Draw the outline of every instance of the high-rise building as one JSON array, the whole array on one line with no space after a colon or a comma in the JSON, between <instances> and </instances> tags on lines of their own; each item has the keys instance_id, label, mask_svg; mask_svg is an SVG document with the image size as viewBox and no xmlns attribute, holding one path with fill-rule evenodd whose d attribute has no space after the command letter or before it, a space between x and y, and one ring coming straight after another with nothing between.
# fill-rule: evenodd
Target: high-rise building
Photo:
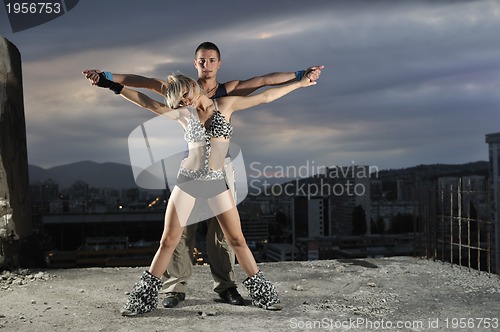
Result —
<instances>
[{"instance_id":1,"label":"high-rise building","mask_svg":"<svg viewBox=\"0 0 500 332\"><path fill-rule=\"evenodd\" d=\"M328 197L317 197L297 196L295 199L295 214L294 218L295 226L294 239L301 238L308 238L330 236L329 203Z\"/></svg>"},{"instance_id":2,"label":"high-rise building","mask_svg":"<svg viewBox=\"0 0 500 332\"><path fill-rule=\"evenodd\" d=\"M296 193L294 204L294 230L295 238L304 237L347 236L353 234L353 214L356 209L364 211L363 234L370 234L370 214L371 206L370 191L371 171L374 171L368 166L358 165L327 167L325 173L296 181L290 184Z\"/></svg>"},{"instance_id":3,"label":"high-rise building","mask_svg":"<svg viewBox=\"0 0 500 332\"><path fill-rule=\"evenodd\" d=\"M500 133L486 134L486 142L489 146L489 173L491 190L493 191L493 198L491 201L492 207L492 216L494 224L494 239L493 243L494 247L494 257L492 257L493 267L493 271L497 272L500 267L500 229L499 225L500 221L499 217L500 209Z\"/></svg>"},{"instance_id":4,"label":"high-rise building","mask_svg":"<svg viewBox=\"0 0 500 332\"><path fill-rule=\"evenodd\" d=\"M32 206L33 210L42 213L58 213L63 211L63 207L60 195L59 185L53 179L48 179L44 181L39 181L35 183L30 184L31 197L32 201Z\"/></svg>"},{"instance_id":5,"label":"high-rise building","mask_svg":"<svg viewBox=\"0 0 500 332\"><path fill-rule=\"evenodd\" d=\"M334 167L329 167L325 173L326 180L329 185L331 202L330 207L332 228L330 232L332 235L343 236L351 235L354 230L353 225L353 213L356 208L361 208L365 213L365 234L371 234L371 222L370 218L371 202L370 194L371 192L371 181L374 171L371 167L363 165L350 165L352 166Z\"/></svg>"}]
</instances>

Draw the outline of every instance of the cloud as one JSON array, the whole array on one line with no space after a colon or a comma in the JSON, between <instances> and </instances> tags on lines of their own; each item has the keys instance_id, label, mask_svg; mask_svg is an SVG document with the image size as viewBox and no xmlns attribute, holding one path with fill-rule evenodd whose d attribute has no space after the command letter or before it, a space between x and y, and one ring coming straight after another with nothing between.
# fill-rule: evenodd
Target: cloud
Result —
<instances>
[{"instance_id":1,"label":"cloud","mask_svg":"<svg viewBox=\"0 0 500 332\"><path fill-rule=\"evenodd\" d=\"M270 72L297 70L320 64L327 66L317 86L297 91L271 104L240 112L234 116L235 140L242 148L247 159L279 164L303 164L306 159L328 164L349 164L354 161L388 169L425 163L456 163L488 158L484 134L498 131L500 98L500 46L497 35L500 28L500 4L495 1L318 1L313 3L293 1L284 6L280 2L258 1L247 3L224 1L215 6L202 6L198 3L145 1L125 2L88 0L81 2L68 14L44 25L15 34L6 33L5 20L0 25L1 32L18 46L22 54L29 155L31 163L47 166L81 160L128 162L126 138L133 129L154 116L107 91L90 86L79 73L86 68L99 68L119 72L129 72L161 78L174 71L195 75L192 60L195 47L204 40L214 41L221 48L223 64L219 74L219 81L242 79Z\"/></svg>"}]
</instances>

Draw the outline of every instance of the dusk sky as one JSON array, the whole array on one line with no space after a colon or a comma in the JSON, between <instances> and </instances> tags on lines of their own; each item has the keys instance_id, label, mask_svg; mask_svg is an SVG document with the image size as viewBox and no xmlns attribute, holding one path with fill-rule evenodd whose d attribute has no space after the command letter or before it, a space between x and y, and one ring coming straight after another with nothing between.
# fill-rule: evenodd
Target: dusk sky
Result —
<instances>
[{"instance_id":1,"label":"dusk sky","mask_svg":"<svg viewBox=\"0 0 500 332\"><path fill-rule=\"evenodd\" d=\"M12 33L4 7L0 8L0 34L18 47L22 58L29 163L45 168L85 160L130 164L127 138L133 130L154 115L131 104L109 91L91 86L81 73L82 69L97 68L117 73L132 73L162 78L175 71L195 77L196 71L193 65L194 50L202 41L212 41L220 47L223 61L218 77L219 82L246 78L271 72L290 72L316 65L325 65L317 86L295 91L276 102L235 113L232 119L234 130L233 142L241 146L246 164L254 162L274 166L304 165L308 162L325 166L360 164L386 169L438 163L456 164L489 159L485 134L500 131L500 1L245 1L155 1L81 0L76 7L61 17L32 29Z\"/></svg>"}]
</instances>

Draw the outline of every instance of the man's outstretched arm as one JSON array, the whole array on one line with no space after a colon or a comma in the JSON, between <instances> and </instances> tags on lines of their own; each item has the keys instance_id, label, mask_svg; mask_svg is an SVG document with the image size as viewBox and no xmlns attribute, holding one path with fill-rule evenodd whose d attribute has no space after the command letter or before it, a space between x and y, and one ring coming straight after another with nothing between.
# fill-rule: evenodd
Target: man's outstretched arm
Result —
<instances>
[{"instance_id":1,"label":"man's outstretched arm","mask_svg":"<svg viewBox=\"0 0 500 332\"><path fill-rule=\"evenodd\" d=\"M165 82L159 79L146 77L134 74L122 74L107 72L103 72L97 69L92 69L83 71L87 79L95 85L98 83L100 77L99 74L101 73L105 73L108 79L117 83L121 84L125 86L137 88L145 88L161 94Z\"/></svg>"}]
</instances>

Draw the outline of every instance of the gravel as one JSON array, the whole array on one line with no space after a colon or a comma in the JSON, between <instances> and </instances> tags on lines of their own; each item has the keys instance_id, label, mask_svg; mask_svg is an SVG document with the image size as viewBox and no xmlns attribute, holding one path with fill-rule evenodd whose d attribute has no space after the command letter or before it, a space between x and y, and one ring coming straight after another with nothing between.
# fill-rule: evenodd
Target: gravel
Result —
<instances>
[{"instance_id":1,"label":"gravel","mask_svg":"<svg viewBox=\"0 0 500 332\"><path fill-rule=\"evenodd\" d=\"M393 257L373 259L267 263L260 264L261 269L275 284L286 308L279 312L271 312L251 306L249 300L246 306L233 306L221 302L213 291L209 266L195 266L186 299L175 309L160 308L150 313L133 318L120 316L119 310L126 300L126 295L145 268L96 268L36 271L22 270L0 273L0 331L241 331L436 331L492 331L495 322L500 330L498 319L500 308L500 281L498 276L430 260L408 257ZM453 328L452 323L457 323L466 318L468 325L463 328ZM238 266L235 273L240 281L246 278ZM240 285L239 291L248 299L247 291ZM486 329L486 320L493 324Z\"/></svg>"}]
</instances>

